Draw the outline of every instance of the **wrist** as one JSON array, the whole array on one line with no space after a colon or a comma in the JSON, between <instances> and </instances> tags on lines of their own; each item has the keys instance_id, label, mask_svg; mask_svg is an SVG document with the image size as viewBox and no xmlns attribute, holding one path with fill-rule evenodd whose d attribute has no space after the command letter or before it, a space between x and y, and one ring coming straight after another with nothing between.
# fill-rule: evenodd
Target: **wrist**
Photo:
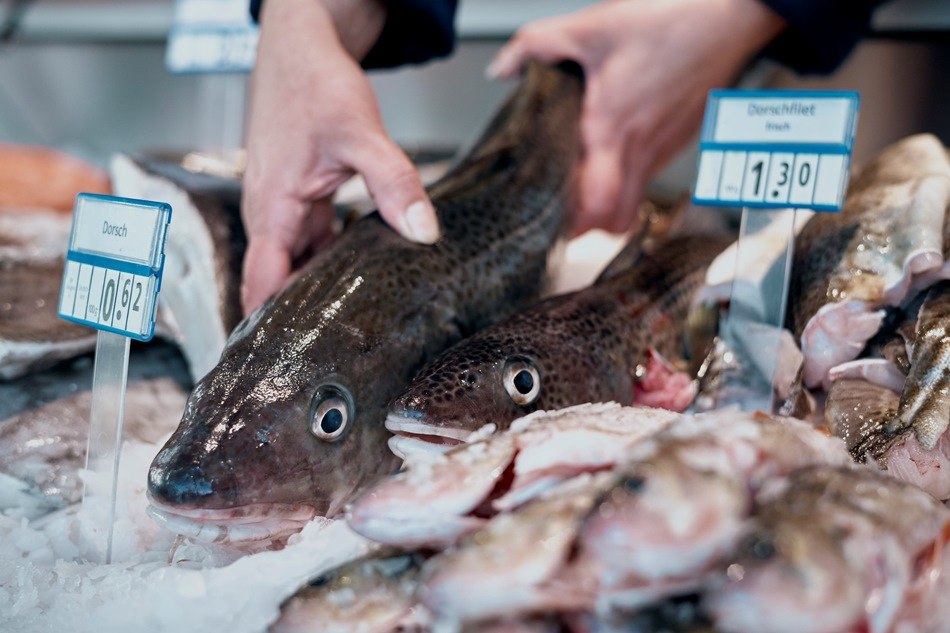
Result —
<instances>
[{"instance_id":1,"label":"wrist","mask_svg":"<svg viewBox=\"0 0 950 633\"><path fill-rule=\"evenodd\" d=\"M273 32L276 39L287 39L289 33L304 32L308 39L317 40L332 38L354 59L360 60L367 54L381 34L386 15L385 8L379 0L269 0L263 3L259 21L263 33Z\"/></svg>"}]
</instances>

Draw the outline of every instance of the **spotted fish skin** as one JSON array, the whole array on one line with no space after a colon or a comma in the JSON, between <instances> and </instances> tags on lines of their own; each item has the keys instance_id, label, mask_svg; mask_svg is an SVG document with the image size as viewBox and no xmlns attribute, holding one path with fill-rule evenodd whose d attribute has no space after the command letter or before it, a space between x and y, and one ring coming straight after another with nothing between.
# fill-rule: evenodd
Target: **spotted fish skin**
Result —
<instances>
[{"instance_id":1,"label":"spotted fish skin","mask_svg":"<svg viewBox=\"0 0 950 633\"><path fill-rule=\"evenodd\" d=\"M728 238L676 237L658 245L651 253L643 253L631 267L600 280L590 288L545 300L531 309L477 333L444 353L421 372L393 405L388 423L393 431L408 422L425 434L460 437L463 431L474 431L489 422L504 430L515 419L535 410L549 410L589 402L633 403L636 372L647 364L651 347L669 359L683 356L685 323L692 299L703 283L707 266L730 244ZM506 368L512 359L524 359L537 370L540 389L537 399L528 404L517 404L504 386Z\"/></svg>"},{"instance_id":2,"label":"spotted fish skin","mask_svg":"<svg viewBox=\"0 0 950 633\"><path fill-rule=\"evenodd\" d=\"M233 513L306 507L323 516L337 514L356 491L397 466L397 459L386 449L385 408L424 363L453 342L534 299L541 285L549 249L558 236L571 173L579 150L578 123L583 89L579 72L535 65L468 155L428 190L440 219L442 238L434 247L404 241L374 213L350 226L333 246L317 254L293 282L239 325L229 338L219 364L201 380L190 397L181 424L153 462L148 480L150 500L164 511L234 509ZM349 417L339 436L328 442L311 432L311 421L326 389L332 389L345 402Z\"/></svg>"},{"instance_id":3,"label":"spotted fish skin","mask_svg":"<svg viewBox=\"0 0 950 633\"><path fill-rule=\"evenodd\" d=\"M909 373L901 396L897 418L894 426L913 427L922 446L927 449L933 449L950 424L950 282L943 282L931 287L919 312L912 360Z\"/></svg>"}]
</instances>

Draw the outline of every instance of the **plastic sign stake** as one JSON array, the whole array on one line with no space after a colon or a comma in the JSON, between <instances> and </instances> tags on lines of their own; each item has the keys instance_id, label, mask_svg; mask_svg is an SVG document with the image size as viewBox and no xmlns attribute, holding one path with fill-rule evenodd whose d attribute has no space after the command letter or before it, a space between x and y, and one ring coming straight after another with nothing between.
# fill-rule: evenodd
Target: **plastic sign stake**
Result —
<instances>
[{"instance_id":1,"label":"plastic sign stake","mask_svg":"<svg viewBox=\"0 0 950 633\"><path fill-rule=\"evenodd\" d=\"M744 396L729 402L748 410L773 410L777 370L784 357L783 331L793 256L797 209L831 212L841 211L847 186L860 100L857 92L823 91L764 91L714 90L709 93L701 136L700 153L693 199L696 205L743 207L735 273L728 312L719 330L726 349L721 393ZM777 238L785 240L784 248L770 248Z\"/></svg>"},{"instance_id":2,"label":"plastic sign stake","mask_svg":"<svg viewBox=\"0 0 950 633\"><path fill-rule=\"evenodd\" d=\"M152 338L164 259L164 244L172 209L164 203L79 193L75 205L58 312L60 318L98 329L92 391L92 402L86 464L87 476L83 492L82 511L93 520L93 546L101 561L111 562L118 470L121 445L130 338L147 341Z\"/></svg>"}]
</instances>

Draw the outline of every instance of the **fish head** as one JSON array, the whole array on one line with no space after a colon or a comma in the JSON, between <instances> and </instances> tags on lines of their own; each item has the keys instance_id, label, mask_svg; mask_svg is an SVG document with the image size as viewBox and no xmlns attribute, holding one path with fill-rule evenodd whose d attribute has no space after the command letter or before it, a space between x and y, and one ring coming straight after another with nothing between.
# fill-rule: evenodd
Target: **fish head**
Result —
<instances>
[{"instance_id":1,"label":"fish head","mask_svg":"<svg viewBox=\"0 0 950 633\"><path fill-rule=\"evenodd\" d=\"M507 429L514 420L535 411L559 408L584 402L616 399L599 397L604 390L617 391L612 385L607 388L593 384L603 372L594 371L595 355L590 350L566 343L562 332L553 331L529 319L521 319L483 331L451 348L424 368L390 407L385 426L395 435L389 446L399 455L428 452L445 452L488 424L493 424L497 430ZM618 376L619 380L630 380L625 376Z\"/></svg>"},{"instance_id":2,"label":"fish head","mask_svg":"<svg viewBox=\"0 0 950 633\"><path fill-rule=\"evenodd\" d=\"M366 483L395 468L398 462L385 447L388 435L382 423L395 380L409 380L385 368L387 355L375 349L379 344L371 331L351 326L355 319L302 319L294 316L295 306L308 305L299 295L308 285L303 282L280 296L280 305L266 304L241 324L232 335L217 366L198 383L189 398L180 425L153 461L147 478L152 516L174 531L205 541L263 540L298 531L313 516L334 516ZM344 292L324 310L345 310L348 293ZM413 353L408 348L394 353Z\"/></svg>"},{"instance_id":3,"label":"fish head","mask_svg":"<svg viewBox=\"0 0 950 633\"><path fill-rule=\"evenodd\" d=\"M701 463L690 463L686 451L713 450L709 448L673 443L664 447L653 457L627 466L621 471L616 485L606 494L585 522L583 542L586 551L616 578L634 578L680 577L700 573L734 544L740 538L749 503L748 494L740 481Z\"/></svg>"},{"instance_id":4,"label":"fish head","mask_svg":"<svg viewBox=\"0 0 950 633\"><path fill-rule=\"evenodd\" d=\"M864 613L866 593L864 579L849 566L842 544L848 536L842 529L828 530L819 525L814 516L805 513L774 522L767 518L756 526L740 543L721 585L707 597L707 606L715 621L726 630L772 630L783 632L807 633L813 631L852 630ZM795 512L795 508L784 508L778 512L787 515Z\"/></svg>"}]
</instances>

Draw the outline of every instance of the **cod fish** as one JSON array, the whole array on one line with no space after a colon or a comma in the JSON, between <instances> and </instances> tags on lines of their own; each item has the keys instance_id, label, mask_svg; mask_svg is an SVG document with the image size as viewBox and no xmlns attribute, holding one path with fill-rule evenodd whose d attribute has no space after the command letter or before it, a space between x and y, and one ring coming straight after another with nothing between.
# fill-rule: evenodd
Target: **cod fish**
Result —
<instances>
[{"instance_id":1,"label":"cod fish","mask_svg":"<svg viewBox=\"0 0 950 633\"><path fill-rule=\"evenodd\" d=\"M921 446L932 451L950 424L950 282L942 282L930 288L918 315L910 367L901 397L897 417L893 424L894 428L913 427Z\"/></svg>"},{"instance_id":2,"label":"cod fish","mask_svg":"<svg viewBox=\"0 0 950 633\"><path fill-rule=\"evenodd\" d=\"M608 470L624 457L631 447L665 427L678 416L672 412L656 409L625 407L610 403L580 405L556 411L535 413L516 421L508 431L460 446L446 453L409 461L405 470L382 481L365 492L347 509L347 521L353 530L370 539L387 544L408 547L439 547L451 544L484 526L488 517L516 507L578 474Z\"/></svg>"},{"instance_id":3,"label":"cod fish","mask_svg":"<svg viewBox=\"0 0 950 633\"><path fill-rule=\"evenodd\" d=\"M348 563L313 580L282 605L280 618L269 627L269 633L389 633L398 629L428 622L428 615L415 596L425 556L413 553L381 552Z\"/></svg>"},{"instance_id":4,"label":"cod fish","mask_svg":"<svg viewBox=\"0 0 950 633\"><path fill-rule=\"evenodd\" d=\"M950 278L950 265L945 264L943 237L946 210L950 201L950 161L942 144L932 135L915 135L885 149L853 179L842 213L815 215L803 229L797 242L790 296L789 326L800 342L804 357L803 379L807 387L828 386L828 373L831 368L856 358L883 323L885 306L898 306L916 294L915 290L940 278Z\"/></svg>"},{"instance_id":5,"label":"cod fish","mask_svg":"<svg viewBox=\"0 0 950 633\"><path fill-rule=\"evenodd\" d=\"M79 470L84 467L89 426L92 368L91 358L83 357L49 371L20 378L10 382L0 382L0 510L31 518L79 501L82 491ZM183 360L174 347L160 342L144 346L134 346L131 353L125 408L124 438L148 444L158 443L173 430L183 408L191 384Z\"/></svg>"},{"instance_id":6,"label":"cod fish","mask_svg":"<svg viewBox=\"0 0 950 633\"><path fill-rule=\"evenodd\" d=\"M950 510L923 491L866 468L817 466L795 471L779 489L763 493L750 534L741 543L720 583L707 594L705 603L718 630L728 633L816 633L912 631L927 633L947 630L946 585L950 550L945 546L950 530Z\"/></svg>"},{"instance_id":7,"label":"cod fish","mask_svg":"<svg viewBox=\"0 0 950 633\"><path fill-rule=\"evenodd\" d=\"M424 605L432 611L437 621L452 623L541 612L584 610L593 603L596 585L584 583L580 574L562 578L559 573L570 558L583 516L588 512L613 478L611 473L587 474L576 477L545 493L513 512L498 515L456 547L432 558L425 566L419 595Z\"/></svg>"},{"instance_id":8,"label":"cod fish","mask_svg":"<svg viewBox=\"0 0 950 633\"><path fill-rule=\"evenodd\" d=\"M579 148L577 127L582 97L582 80L576 71L535 65L468 155L428 190L438 211L443 238L431 247L400 239L375 213L351 224L332 246L319 252L292 283L253 313L231 334L219 363L195 386L178 429L152 462L148 484L152 516L179 533L202 539L238 541L272 539L298 530L314 516L334 516L362 489L399 464L387 448L386 408L424 363L454 342L536 297L543 277L548 252L559 232L570 176Z\"/></svg>"},{"instance_id":9,"label":"cod fish","mask_svg":"<svg viewBox=\"0 0 950 633\"><path fill-rule=\"evenodd\" d=\"M51 210L0 212L0 338L0 379L9 380L49 367L60 361L90 352L95 344L95 334L93 330L58 319L57 310L65 256L71 223L68 216Z\"/></svg>"},{"instance_id":10,"label":"cod fish","mask_svg":"<svg viewBox=\"0 0 950 633\"><path fill-rule=\"evenodd\" d=\"M744 532L755 492L772 480L805 465L852 463L840 440L826 436L800 420L729 411L684 416L655 437L633 448L626 464L616 468L616 483L594 507L582 528L576 566L597 576L599 614L641 608L659 599L697 589L711 570L730 553Z\"/></svg>"},{"instance_id":11,"label":"cod fish","mask_svg":"<svg viewBox=\"0 0 950 633\"><path fill-rule=\"evenodd\" d=\"M389 443L395 454L405 457L411 451L442 450L489 422L504 430L515 419L536 410L550 410L588 402L611 402L656 406L682 412L695 397L695 386L687 373L673 369L664 359L684 356L686 321L694 296L704 282L707 267L730 242L723 237L678 237L656 245L652 253L638 253L641 244L634 242L626 247L591 288L545 300L527 311L481 331L450 349L421 372L392 406L385 426L396 435ZM617 265L633 259L633 265Z\"/></svg>"},{"instance_id":12,"label":"cod fish","mask_svg":"<svg viewBox=\"0 0 950 633\"><path fill-rule=\"evenodd\" d=\"M239 180L190 171L182 166L183 161L148 157L118 155L112 160L111 169L116 194L127 197L167 201L174 210L166 241L162 290L159 296L159 320L161 336L177 342L188 360L192 376L196 381L209 372L217 363L229 334L242 319L239 293L241 264L246 247L246 239L240 217L241 186Z\"/></svg>"}]
</instances>

